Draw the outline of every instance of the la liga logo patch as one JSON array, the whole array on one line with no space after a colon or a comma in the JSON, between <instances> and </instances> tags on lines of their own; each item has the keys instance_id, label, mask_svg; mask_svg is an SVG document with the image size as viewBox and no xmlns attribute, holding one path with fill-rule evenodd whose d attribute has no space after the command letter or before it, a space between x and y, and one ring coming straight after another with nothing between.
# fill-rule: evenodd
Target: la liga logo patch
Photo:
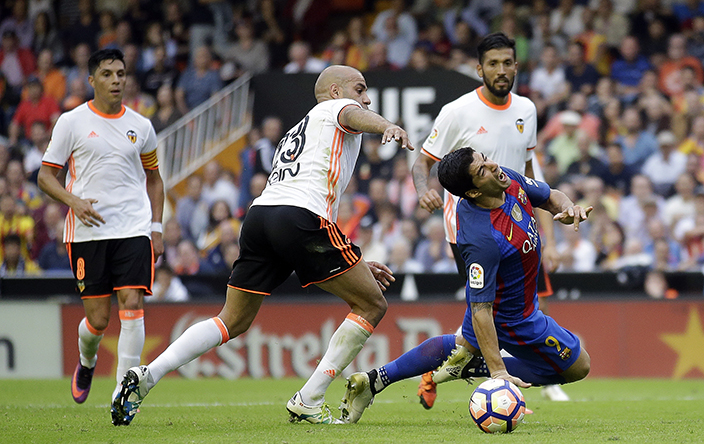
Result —
<instances>
[{"instance_id":1,"label":"la liga logo patch","mask_svg":"<svg viewBox=\"0 0 704 444\"><path fill-rule=\"evenodd\" d=\"M477 288L479 289L484 287L484 272L483 268L480 264L476 263L472 263L469 268L469 284L470 288Z\"/></svg>"}]
</instances>

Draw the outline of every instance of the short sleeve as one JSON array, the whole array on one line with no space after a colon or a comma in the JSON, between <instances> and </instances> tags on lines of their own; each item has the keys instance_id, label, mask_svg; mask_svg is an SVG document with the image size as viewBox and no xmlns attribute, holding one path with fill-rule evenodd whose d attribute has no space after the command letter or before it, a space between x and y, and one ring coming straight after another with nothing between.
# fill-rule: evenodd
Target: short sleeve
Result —
<instances>
[{"instance_id":1,"label":"short sleeve","mask_svg":"<svg viewBox=\"0 0 704 444\"><path fill-rule=\"evenodd\" d=\"M331 117L336 127L346 133L351 134L361 134L363 131L358 131L344 125L340 121L340 113L346 108L352 106L362 109L359 103L351 99L337 99L331 101Z\"/></svg>"},{"instance_id":2,"label":"short sleeve","mask_svg":"<svg viewBox=\"0 0 704 444\"><path fill-rule=\"evenodd\" d=\"M517 181L526 193L533 207L538 207L543 204L550 198L551 189L547 183L526 177L514 171L504 167L503 170L513 180Z\"/></svg>"},{"instance_id":3,"label":"short sleeve","mask_svg":"<svg viewBox=\"0 0 704 444\"><path fill-rule=\"evenodd\" d=\"M157 137L153 126L150 122L148 125L148 134L140 152L141 161L144 169L151 170L158 168L157 147Z\"/></svg>"},{"instance_id":4,"label":"short sleeve","mask_svg":"<svg viewBox=\"0 0 704 444\"><path fill-rule=\"evenodd\" d=\"M453 113L446 105L441 110L433 125L433 127L428 137L423 144L422 148L424 152L439 162L447 153L459 148L459 132L454 124Z\"/></svg>"},{"instance_id":5,"label":"short sleeve","mask_svg":"<svg viewBox=\"0 0 704 444\"><path fill-rule=\"evenodd\" d=\"M63 167L71 155L73 144L73 139L70 127L70 122L66 114L62 114L58 119L52 131L51 139L42 159L42 163L57 168L63 168Z\"/></svg>"}]
</instances>

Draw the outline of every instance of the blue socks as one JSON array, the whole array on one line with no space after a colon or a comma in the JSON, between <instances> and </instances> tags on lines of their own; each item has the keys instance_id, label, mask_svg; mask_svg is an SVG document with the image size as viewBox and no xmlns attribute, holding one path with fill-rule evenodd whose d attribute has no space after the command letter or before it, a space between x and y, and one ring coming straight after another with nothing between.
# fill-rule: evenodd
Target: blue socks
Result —
<instances>
[{"instance_id":1,"label":"blue socks","mask_svg":"<svg viewBox=\"0 0 704 444\"><path fill-rule=\"evenodd\" d=\"M427 339L421 344L405 353L395 360L377 369L378 377L372 384L372 392L377 393L390 384L413 376L417 376L436 369L451 353L455 346L455 334L448 334Z\"/></svg>"}]
</instances>

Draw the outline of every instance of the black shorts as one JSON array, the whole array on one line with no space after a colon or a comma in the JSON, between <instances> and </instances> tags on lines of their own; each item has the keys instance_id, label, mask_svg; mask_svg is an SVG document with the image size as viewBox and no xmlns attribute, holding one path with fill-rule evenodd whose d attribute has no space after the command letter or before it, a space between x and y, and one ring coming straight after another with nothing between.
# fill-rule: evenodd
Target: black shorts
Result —
<instances>
[{"instance_id":1,"label":"black shorts","mask_svg":"<svg viewBox=\"0 0 704 444\"><path fill-rule=\"evenodd\" d=\"M228 285L241 290L268 295L295 271L302 286L323 282L348 270L358 263L362 258L361 250L348 239L339 229L335 223L330 222L306 209L290 206L253 206L248 210L242 226L240 237L240 255L233 266Z\"/></svg>"},{"instance_id":2,"label":"black shorts","mask_svg":"<svg viewBox=\"0 0 704 444\"><path fill-rule=\"evenodd\" d=\"M154 273L153 251L150 239L144 235L132 238L100 240L94 241L67 243L67 249L74 275L77 281L77 288L81 298L109 297L116 290L128 288L143 289L147 295L151 295Z\"/></svg>"},{"instance_id":3,"label":"black shorts","mask_svg":"<svg viewBox=\"0 0 704 444\"><path fill-rule=\"evenodd\" d=\"M545 269L541 264L538 274L538 279L537 292L539 297L547 297L552 295L553 293L551 282L548 274ZM466 265L456 244L450 242L451 249L460 275L465 283L467 279Z\"/></svg>"}]
</instances>

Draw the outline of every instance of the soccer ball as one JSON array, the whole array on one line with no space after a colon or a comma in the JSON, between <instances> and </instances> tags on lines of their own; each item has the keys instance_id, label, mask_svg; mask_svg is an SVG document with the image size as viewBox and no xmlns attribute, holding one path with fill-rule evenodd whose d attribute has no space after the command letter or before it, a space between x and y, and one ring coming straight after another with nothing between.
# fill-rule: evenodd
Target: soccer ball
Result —
<instances>
[{"instance_id":1,"label":"soccer ball","mask_svg":"<svg viewBox=\"0 0 704 444\"><path fill-rule=\"evenodd\" d=\"M487 433L508 433L514 430L523 420L525 412L525 403L523 395L515 385L509 381L501 379L488 379L477 387L472 394L469 405L470 414L474 421L481 430Z\"/></svg>"}]
</instances>

